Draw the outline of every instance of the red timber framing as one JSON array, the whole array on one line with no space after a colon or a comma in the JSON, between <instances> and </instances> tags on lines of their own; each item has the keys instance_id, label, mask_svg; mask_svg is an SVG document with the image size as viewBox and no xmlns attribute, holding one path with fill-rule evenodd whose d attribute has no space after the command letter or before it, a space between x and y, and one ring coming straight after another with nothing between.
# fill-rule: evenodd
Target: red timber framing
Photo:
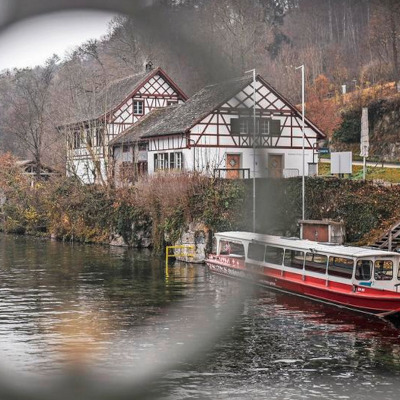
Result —
<instances>
[{"instance_id":1,"label":"red timber framing","mask_svg":"<svg viewBox=\"0 0 400 400\"><path fill-rule=\"evenodd\" d=\"M196 147L204 147L249 148L253 147L254 134L252 130L246 133L236 133L231 130L231 119L244 118L253 121L253 84L251 83L212 112L198 121L190 130L190 139L194 142ZM302 127L301 113L287 100L259 76L256 87L256 119L270 119L279 121L279 133L274 135L266 134L261 134L256 131L255 138L255 147L260 148L302 149ZM312 150L314 141L325 136L311 121L305 120L305 149Z\"/></svg>"},{"instance_id":2,"label":"red timber framing","mask_svg":"<svg viewBox=\"0 0 400 400\"><path fill-rule=\"evenodd\" d=\"M138 84L135 90L128 96L116 107L104 116L100 117L96 120L78 122L67 127L71 132L77 129L80 130L82 125L90 125L102 127L106 124L105 137L105 145L119 134L129 128L143 116L147 114L155 108L160 108L165 107L171 103L177 103L180 101L186 101L188 97L166 73L161 68L157 68L144 80ZM143 102L143 112L140 114L134 114L134 101ZM79 157L84 159L84 155L75 154L74 158ZM82 141L82 148L86 147L84 141ZM107 123L103 123L106 119Z\"/></svg>"},{"instance_id":3,"label":"red timber framing","mask_svg":"<svg viewBox=\"0 0 400 400\"><path fill-rule=\"evenodd\" d=\"M153 73L140 83L134 92L126 99L107 115L107 125L108 139L110 140L128 128L137 121L144 115L148 114L152 109L165 107L171 103L177 103L180 101L186 101L187 97L167 74L158 67ZM134 114L134 101L143 102L143 112L140 114Z\"/></svg>"},{"instance_id":4,"label":"red timber framing","mask_svg":"<svg viewBox=\"0 0 400 400\"><path fill-rule=\"evenodd\" d=\"M113 82L110 82L109 99L106 88L104 94L105 102L111 104L107 112L101 112L90 119L66 125L61 129L66 133L69 144L67 148L67 162L69 171L75 170L84 183L92 183L93 179L86 170L91 169L93 162L99 162L106 172L109 159L112 155L108 148L109 142L155 108L162 108L174 103L179 103L187 101L187 96L160 67L146 73L141 80L135 80L135 76L122 78L121 82L128 82L131 92L127 94L118 82L113 87ZM101 129L102 135L101 144L94 132L93 134L96 139L89 142L85 139L92 128ZM79 146L74 144L74 135L76 131L81 132ZM147 169L141 163L142 170Z\"/></svg>"},{"instance_id":5,"label":"red timber framing","mask_svg":"<svg viewBox=\"0 0 400 400\"><path fill-rule=\"evenodd\" d=\"M149 140L149 151L157 152L161 151L174 150L180 150L188 148L188 143L189 143L187 135L175 135L173 136L170 135L166 136L162 136Z\"/></svg>"}]
</instances>

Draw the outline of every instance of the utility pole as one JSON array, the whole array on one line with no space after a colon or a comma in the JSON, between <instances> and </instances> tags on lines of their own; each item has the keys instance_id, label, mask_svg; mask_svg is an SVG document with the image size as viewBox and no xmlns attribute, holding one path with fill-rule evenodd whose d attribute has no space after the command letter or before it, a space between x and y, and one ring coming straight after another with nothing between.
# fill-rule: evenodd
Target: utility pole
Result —
<instances>
[{"instance_id":1,"label":"utility pole","mask_svg":"<svg viewBox=\"0 0 400 400\"><path fill-rule=\"evenodd\" d=\"M302 75L302 220L305 220L305 131L304 133L305 125L305 68L304 64L300 66L295 68L297 71L297 69L301 69Z\"/></svg>"},{"instance_id":2,"label":"utility pole","mask_svg":"<svg viewBox=\"0 0 400 400\"><path fill-rule=\"evenodd\" d=\"M253 72L253 232L256 233L256 70L253 69L245 72L246 73Z\"/></svg>"},{"instance_id":3,"label":"utility pole","mask_svg":"<svg viewBox=\"0 0 400 400\"><path fill-rule=\"evenodd\" d=\"M367 107L363 107L362 111L361 126L361 131L360 150L360 154L363 158L363 181L367 180L366 179L366 160L369 154L369 134L368 113L368 109Z\"/></svg>"}]
</instances>

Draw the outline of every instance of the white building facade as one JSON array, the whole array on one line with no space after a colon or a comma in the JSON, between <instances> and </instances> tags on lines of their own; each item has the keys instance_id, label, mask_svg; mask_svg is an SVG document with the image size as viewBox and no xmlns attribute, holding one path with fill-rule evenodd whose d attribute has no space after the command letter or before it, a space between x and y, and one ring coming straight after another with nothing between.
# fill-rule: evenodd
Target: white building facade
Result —
<instances>
[{"instance_id":1,"label":"white building facade","mask_svg":"<svg viewBox=\"0 0 400 400\"><path fill-rule=\"evenodd\" d=\"M303 138L301 113L261 77L257 75L255 103L254 98L253 80L249 75L241 78L215 85L208 86L196 94L184 104L171 108L170 112L141 135L141 139L148 141L148 172L152 174L160 170L174 170L197 171L205 174L228 178L238 178L289 177L303 175ZM310 120L305 119L304 144L305 175L309 175L309 163L313 163L316 155L317 141L326 137Z\"/></svg>"},{"instance_id":2,"label":"white building facade","mask_svg":"<svg viewBox=\"0 0 400 400\"><path fill-rule=\"evenodd\" d=\"M113 82L106 87L98 96L90 111L78 117L76 121L67 123L58 129L67 136L67 175L78 177L83 183L88 184L106 182L113 170L113 164L109 144L115 138L153 110L184 102L188 98L166 73L161 68L153 69L149 67L144 73L130 76ZM147 150L141 166L147 173ZM129 153L126 147L121 147L121 152ZM129 159L129 154L124 155Z\"/></svg>"}]
</instances>

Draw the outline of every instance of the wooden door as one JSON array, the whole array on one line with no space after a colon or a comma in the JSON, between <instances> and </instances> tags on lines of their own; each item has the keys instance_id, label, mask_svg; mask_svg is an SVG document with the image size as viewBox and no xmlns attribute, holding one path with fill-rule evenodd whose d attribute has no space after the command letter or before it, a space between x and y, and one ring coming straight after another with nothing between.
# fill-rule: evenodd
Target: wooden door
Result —
<instances>
[{"instance_id":1,"label":"wooden door","mask_svg":"<svg viewBox=\"0 0 400 400\"><path fill-rule=\"evenodd\" d=\"M268 176L272 178L282 178L283 176L283 155L268 154Z\"/></svg>"},{"instance_id":2,"label":"wooden door","mask_svg":"<svg viewBox=\"0 0 400 400\"><path fill-rule=\"evenodd\" d=\"M226 159L226 167L227 171L226 172L226 178L229 179L239 179L240 175L240 170L239 172L240 166L240 154L227 154Z\"/></svg>"}]
</instances>

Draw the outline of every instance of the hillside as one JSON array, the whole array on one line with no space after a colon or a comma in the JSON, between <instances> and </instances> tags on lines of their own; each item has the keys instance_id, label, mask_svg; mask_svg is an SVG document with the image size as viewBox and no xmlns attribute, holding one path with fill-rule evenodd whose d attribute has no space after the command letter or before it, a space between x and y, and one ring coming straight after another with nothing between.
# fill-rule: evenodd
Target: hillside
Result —
<instances>
[{"instance_id":1,"label":"hillside","mask_svg":"<svg viewBox=\"0 0 400 400\"><path fill-rule=\"evenodd\" d=\"M361 117L362 107L367 107L369 111L369 124L370 146L369 154L371 159L386 161L398 161L400 157L400 94L394 90L394 84L386 86L384 93L380 92L379 88L371 88L367 91L362 91L356 96L352 98L348 98L341 111L341 122L334 131L331 140L332 148L338 150L352 150L355 155L358 155L359 149L361 126Z\"/></svg>"},{"instance_id":2,"label":"hillside","mask_svg":"<svg viewBox=\"0 0 400 400\"><path fill-rule=\"evenodd\" d=\"M206 0L160 0L154 2L146 18L121 15L115 18L107 35L102 40L85 42L60 61L56 56L38 68L9 71L0 76L0 134L3 152L8 150L22 157L42 159L48 164L62 168L65 164L65 145L56 128L79 107L81 111L87 108L102 88L115 79L141 72L146 61L152 60L154 65L161 65L189 96L207 84L242 75L244 71L254 68L292 102L300 102L301 77L295 66L306 64L306 91L309 105L308 116L331 136L341 122L340 110L332 105L328 96L338 97L343 83L350 89L399 80L398 40L399 34L396 29L400 21L400 3L395 0L362 0L358 1L340 0ZM394 149L389 147L383 150L389 155Z\"/></svg>"}]
</instances>

